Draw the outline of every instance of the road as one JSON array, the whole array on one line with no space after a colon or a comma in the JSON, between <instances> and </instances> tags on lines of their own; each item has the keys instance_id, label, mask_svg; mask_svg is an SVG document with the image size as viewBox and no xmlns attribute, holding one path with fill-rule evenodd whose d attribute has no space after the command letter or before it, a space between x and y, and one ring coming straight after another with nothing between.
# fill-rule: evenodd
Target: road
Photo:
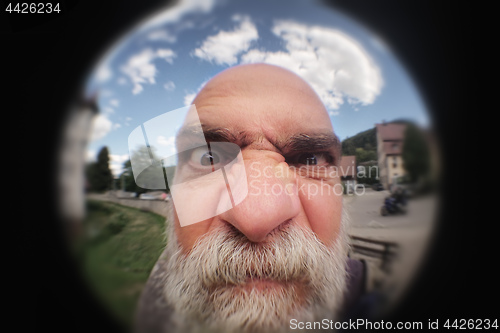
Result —
<instances>
[{"instance_id":1,"label":"road","mask_svg":"<svg viewBox=\"0 0 500 333\"><path fill-rule=\"evenodd\" d=\"M348 211L350 218L349 234L366 238L395 242L399 245L397 258L390 264L391 272L387 273L380 269L381 260L353 253L353 257L365 259L369 267L368 284L366 288L382 290L394 301L404 295L404 291L410 287L412 279L418 272L419 267L425 259L426 253L435 227L438 202L437 196L429 196L409 199L407 207L408 212L404 215L397 215L381 216L380 209L385 197L389 195L389 191L375 191L368 189L360 195L344 196L344 208Z\"/></svg>"}]
</instances>

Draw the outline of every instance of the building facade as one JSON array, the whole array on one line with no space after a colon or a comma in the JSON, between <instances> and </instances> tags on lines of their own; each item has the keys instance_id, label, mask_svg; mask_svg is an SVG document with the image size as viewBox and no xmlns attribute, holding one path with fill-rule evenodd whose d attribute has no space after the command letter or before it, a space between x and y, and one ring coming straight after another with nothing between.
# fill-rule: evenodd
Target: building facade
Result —
<instances>
[{"instance_id":1,"label":"building facade","mask_svg":"<svg viewBox=\"0 0 500 333\"><path fill-rule=\"evenodd\" d=\"M395 178L402 176L406 174L403 164L402 153L404 138L404 133L406 129L406 124L392 123L383 123L381 124L376 124L377 152L378 158L378 164L380 181L385 188L388 190L393 183Z\"/></svg>"}]
</instances>

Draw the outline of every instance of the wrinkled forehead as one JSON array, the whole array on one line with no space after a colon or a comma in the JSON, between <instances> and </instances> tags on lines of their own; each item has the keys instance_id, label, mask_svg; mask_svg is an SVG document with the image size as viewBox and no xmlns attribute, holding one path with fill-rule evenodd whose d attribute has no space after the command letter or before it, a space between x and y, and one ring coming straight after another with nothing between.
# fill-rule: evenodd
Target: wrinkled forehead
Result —
<instances>
[{"instance_id":1,"label":"wrinkled forehead","mask_svg":"<svg viewBox=\"0 0 500 333\"><path fill-rule=\"evenodd\" d=\"M266 75L250 75L243 73L246 75L216 77L208 83L197 96L193 102L196 108L201 123L212 127L226 127L244 131L268 133L277 136L293 135L302 132L326 131L334 133L331 122L326 109L318 96L307 84L300 79L287 73L274 76Z\"/></svg>"}]
</instances>

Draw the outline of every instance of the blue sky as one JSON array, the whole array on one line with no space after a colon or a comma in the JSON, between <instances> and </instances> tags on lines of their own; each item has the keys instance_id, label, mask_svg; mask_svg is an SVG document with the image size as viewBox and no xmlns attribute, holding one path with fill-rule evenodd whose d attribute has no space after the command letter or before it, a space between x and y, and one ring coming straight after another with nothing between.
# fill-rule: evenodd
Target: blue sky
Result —
<instances>
[{"instance_id":1,"label":"blue sky","mask_svg":"<svg viewBox=\"0 0 500 333\"><path fill-rule=\"evenodd\" d=\"M154 117L189 104L205 82L224 69L241 63L264 62L282 66L293 71L305 79L316 91L328 109L333 126L341 140L373 127L375 123L401 118L413 120L423 126L429 126L429 118L424 105L411 79L385 43L376 35L348 17L318 3L303 0L285 1L246 1L184 0L173 7L156 11L125 33L101 58L89 76L86 86L87 95L97 92L100 113L94 120L90 143L88 147L88 160L92 160L102 146L108 146L111 156L111 167L116 176L120 173L123 162L128 159L128 137L134 128Z\"/></svg>"}]
</instances>

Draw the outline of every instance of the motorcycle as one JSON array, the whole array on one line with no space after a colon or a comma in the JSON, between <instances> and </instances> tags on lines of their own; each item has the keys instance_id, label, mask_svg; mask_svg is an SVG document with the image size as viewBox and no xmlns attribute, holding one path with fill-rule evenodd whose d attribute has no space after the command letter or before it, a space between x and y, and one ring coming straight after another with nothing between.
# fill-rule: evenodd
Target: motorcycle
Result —
<instances>
[{"instance_id":1,"label":"motorcycle","mask_svg":"<svg viewBox=\"0 0 500 333\"><path fill-rule=\"evenodd\" d=\"M384 205L382 206L380 211L382 216L386 216L389 214L406 214L407 211L405 205L406 207L406 201L404 200L398 200L391 196L387 196L384 201Z\"/></svg>"}]
</instances>

